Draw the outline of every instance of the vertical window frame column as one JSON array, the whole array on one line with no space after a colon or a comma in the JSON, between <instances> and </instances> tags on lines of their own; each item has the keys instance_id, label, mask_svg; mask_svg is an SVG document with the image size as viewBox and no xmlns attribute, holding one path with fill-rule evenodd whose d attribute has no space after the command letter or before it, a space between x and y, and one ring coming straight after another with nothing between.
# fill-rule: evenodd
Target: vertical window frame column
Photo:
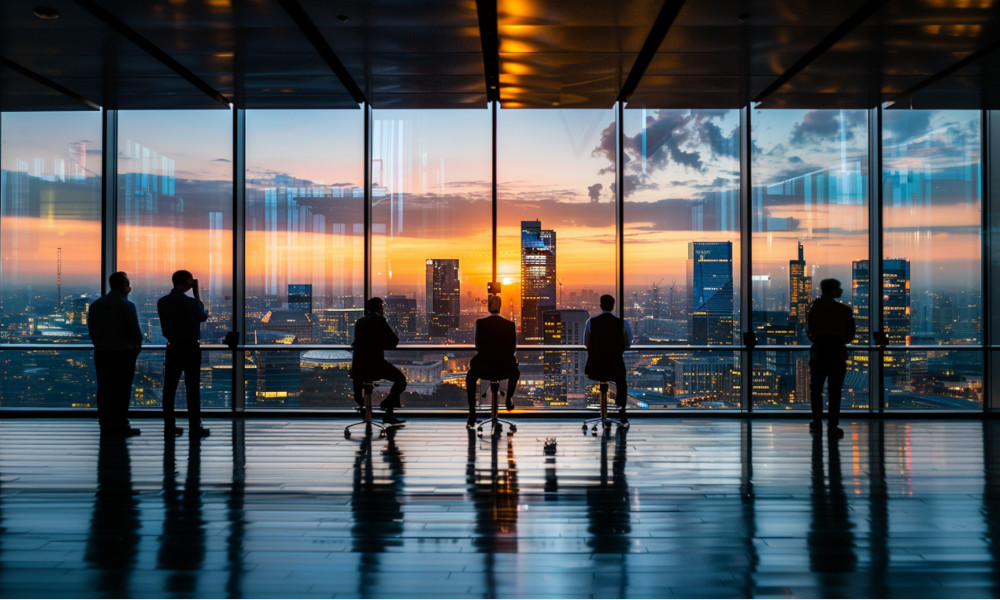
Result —
<instances>
[{"instance_id":1,"label":"vertical window frame column","mask_svg":"<svg viewBox=\"0 0 1000 600\"><path fill-rule=\"evenodd\" d=\"M753 347L756 342L753 332L752 313L752 248L753 244L752 229L753 208L752 203L751 155L752 143L752 122L753 104L749 104L740 109L740 258L740 274L741 282L739 299L741 318L740 327L742 331L740 353L741 412L748 415L753 412L754 404L752 394Z\"/></svg>"},{"instance_id":2,"label":"vertical window frame column","mask_svg":"<svg viewBox=\"0 0 1000 600\"><path fill-rule=\"evenodd\" d=\"M1000 149L1000 110L982 110L981 115L982 124L981 155L984 166L981 170L982 202L982 244L983 292L982 296L983 324L983 409L983 413L994 413L1000 411L1000 398L994 396L1000 389L994 382L993 378L1000 375L1000 364L997 364L994 348L997 338L994 334L993 313L992 308L993 286L1000 282L1000 264L993 260L994 253L1000 248L1000 202L994 202L1000 196L1000 175L994 171L998 166L993 154Z\"/></svg>"},{"instance_id":3,"label":"vertical window frame column","mask_svg":"<svg viewBox=\"0 0 1000 600\"><path fill-rule=\"evenodd\" d=\"M372 139L373 133L373 116L371 104L367 100L361 105L364 112L363 124L364 130L364 170L363 174L364 182L363 233L364 244L363 286L364 304L371 297L372 293L372 171L373 149Z\"/></svg>"},{"instance_id":4,"label":"vertical window frame column","mask_svg":"<svg viewBox=\"0 0 1000 600\"><path fill-rule=\"evenodd\" d=\"M616 280L617 312L619 318L625 319L625 280L624 257L624 239L625 235L624 228L625 217L624 212L624 182L625 178L624 169L625 160L624 113L624 102L619 100L615 105L616 133L616 141L615 154L616 158L615 175L616 207Z\"/></svg>"},{"instance_id":5,"label":"vertical window frame column","mask_svg":"<svg viewBox=\"0 0 1000 600\"><path fill-rule=\"evenodd\" d=\"M883 338L883 206L883 150L882 135L883 107L880 105L870 109L868 121L869 153L869 291L869 333L867 343L869 358L869 413L884 413L886 403L883 374L884 364L884 346L877 341Z\"/></svg>"},{"instance_id":6,"label":"vertical window frame column","mask_svg":"<svg viewBox=\"0 0 1000 600\"><path fill-rule=\"evenodd\" d=\"M245 413L245 364L246 360L244 346L246 342L246 303L245 299L246 285L246 109L232 106L233 126L233 237L232 273L233 281L232 307L233 315L232 330L237 336L236 344L231 353L232 393L231 411L235 413Z\"/></svg>"},{"instance_id":7,"label":"vertical window frame column","mask_svg":"<svg viewBox=\"0 0 1000 600\"><path fill-rule=\"evenodd\" d=\"M108 292L108 277L117 270L117 225L118 203L117 167L118 147L118 110L104 108L102 112L102 133L103 137L102 158L102 173L101 242L101 276L100 287L102 296Z\"/></svg>"}]
</instances>

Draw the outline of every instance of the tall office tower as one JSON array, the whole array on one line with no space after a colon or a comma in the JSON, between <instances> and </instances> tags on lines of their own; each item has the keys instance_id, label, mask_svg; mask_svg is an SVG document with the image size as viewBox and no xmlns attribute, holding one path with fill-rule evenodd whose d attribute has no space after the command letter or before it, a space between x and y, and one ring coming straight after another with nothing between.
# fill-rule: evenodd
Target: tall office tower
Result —
<instances>
[{"instance_id":1,"label":"tall office tower","mask_svg":"<svg viewBox=\"0 0 1000 600\"><path fill-rule=\"evenodd\" d=\"M789 311L790 319L795 325L800 338L805 336L808 308L812 298L812 278L805 275L806 269L803 246L799 242L797 260L789 260L789 298L790 304Z\"/></svg>"},{"instance_id":2,"label":"tall office tower","mask_svg":"<svg viewBox=\"0 0 1000 600\"><path fill-rule=\"evenodd\" d=\"M554 230L542 230L540 221L521 221L521 341L533 343L543 342L544 337L544 311L556 309L556 234Z\"/></svg>"},{"instance_id":3,"label":"tall office tower","mask_svg":"<svg viewBox=\"0 0 1000 600\"><path fill-rule=\"evenodd\" d=\"M905 259L884 259L883 264L883 327L888 339L889 344L909 345L911 330L910 279L910 262Z\"/></svg>"},{"instance_id":4,"label":"tall office tower","mask_svg":"<svg viewBox=\"0 0 1000 600\"><path fill-rule=\"evenodd\" d=\"M427 259L426 264L426 305L428 328L428 332L431 338L454 336L459 327L460 309L460 290L459 259Z\"/></svg>"},{"instance_id":5,"label":"tall office tower","mask_svg":"<svg viewBox=\"0 0 1000 600\"><path fill-rule=\"evenodd\" d=\"M870 264L868 260L852 261L852 295L851 302L853 307L856 327L856 340L863 344L868 343L870 331L869 305L870 283Z\"/></svg>"},{"instance_id":6,"label":"tall office tower","mask_svg":"<svg viewBox=\"0 0 1000 600\"><path fill-rule=\"evenodd\" d=\"M544 387L544 398L547 405L573 405L581 407L586 405L585 391L586 381L584 370L587 353L575 351L545 351L543 359ZM584 341L584 329L589 316L588 311L577 309L562 309L543 311L543 340L546 345L582 345Z\"/></svg>"},{"instance_id":7,"label":"tall office tower","mask_svg":"<svg viewBox=\"0 0 1000 600\"><path fill-rule=\"evenodd\" d=\"M691 328L690 335L691 343L696 345L732 343L733 339L734 318L733 313L733 285L732 242L690 242L687 265L687 280L689 292Z\"/></svg>"},{"instance_id":8,"label":"tall office tower","mask_svg":"<svg viewBox=\"0 0 1000 600\"><path fill-rule=\"evenodd\" d=\"M414 338L416 332L417 312L416 299L397 294L388 294L384 300L384 315L388 323L395 331L400 338L404 340Z\"/></svg>"},{"instance_id":9,"label":"tall office tower","mask_svg":"<svg viewBox=\"0 0 1000 600\"><path fill-rule=\"evenodd\" d=\"M313 312L312 288L312 284L288 284L288 308L291 310L300 310L308 314Z\"/></svg>"}]
</instances>

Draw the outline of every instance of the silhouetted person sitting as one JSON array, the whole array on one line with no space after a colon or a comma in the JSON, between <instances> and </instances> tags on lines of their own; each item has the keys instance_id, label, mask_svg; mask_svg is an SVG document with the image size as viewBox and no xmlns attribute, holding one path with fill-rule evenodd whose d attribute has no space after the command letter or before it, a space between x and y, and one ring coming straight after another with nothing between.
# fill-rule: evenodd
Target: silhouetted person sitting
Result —
<instances>
[{"instance_id":1,"label":"silhouetted person sitting","mask_svg":"<svg viewBox=\"0 0 1000 600\"><path fill-rule=\"evenodd\" d=\"M810 305L807 315L807 333L812 345L810 352L810 396L812 413L811 432L821 432L823 409L823 383L827 382L829 398L828 423L830 435L843 437L843 430L839 428L839 419L842 388L846 373L847 350L846 345L854 339L855 325L852 308L837 301L843 292L839 281L835 279L826 279L821 282L821 296Z\"/></svg>"},{"instance_id":2,"label":"silhouetted person sitting","mask_svg":"<svg viewBox=\"0 0 1000 600\"><path fill-rule=\"evenodd\" d=\"M184 377L190 432L191 436L209 436L210 430L201 427L200 408L200 369L201 365L200 324L208 319L208 314L200 298L197 281L189 271L179 270L172 275L173 290L158 300L157 305L162 331L168 342L166 351L163 396L163 409L165 424L165 435L170 436L180 436L184 430L176 426L174 408L176 390L182 373ZM185 293L193 289L193 298Z\"/></svg>"},{"instance_id":3,"label":"silhouetted person sitting","mask_svg":"<svg viewBox=\"0 0 1000 600\"><path fill-rule=\"evenodd\" d=\"M392 425L406 422L394 416L394 409L401 406L401 395L406 387L406 379L403 373L384 358L384 351L395 348L399 340L383 316L383 300L374 296L365 303L365 315L356 322L354 339L351 344L353 348L353 357L350 375L353 380L355 400L360 408L364 406L363 391L363 382L373 382L380 379L390 380L393 384L386 398L381 402L380 407L384 410L383 423Z\"/></svg>"},{"instance_id":4,"label":"silhouetted person sitting","mask_svg":"<svg viewBox=\"0 0 1000 600\"><path fill-rule=\"evenodd\" d=\"M506 408L509 411L514 409L513 396L519 379L520 373L515 355L516 345L516 332L514 322L500 316L502 302L500 296L492 295L487 299L490 316L477 320L475 327L475 343L477 354L472 358L466 380L469 413L467 424L472 428L476 423L476 396L479 379L497 380L507 379Z\"/></svg>"},{"instance_id":5,"label":"silhouetted person sitting","mask_svg":"<svg viewBox=\"0 0 1000 600\"><path fill-rule=\"evenodd\" d=\"M587 320L584 332L584 342L588 351L585 373L591 380L615 382L615 397L619 412L619 420L624 424L629 423L626 415L627 395L627 374L623 356L624 351L631 346L632 332L627 322L613 313L615 301L611 295L601 295L600 300L601 314Z\"/></svg>"},{"instance_id":6,"label":"silhouetted person sitting","mask_svg":"<svg viewBox=\"0 0 1000 600\"><path fill-rule=\"evenodd\" d=\"M97 406L101 435L140 435L140 429L130 427L127 416L137 358L141 350L142 338L135 306L127 297L131 289L127 273L119 271L112 274L108 279L110 291L104 296L94 301L88 310L88 330L95 349L94 358L97 382Z\"/></svg>"}]
</instances>

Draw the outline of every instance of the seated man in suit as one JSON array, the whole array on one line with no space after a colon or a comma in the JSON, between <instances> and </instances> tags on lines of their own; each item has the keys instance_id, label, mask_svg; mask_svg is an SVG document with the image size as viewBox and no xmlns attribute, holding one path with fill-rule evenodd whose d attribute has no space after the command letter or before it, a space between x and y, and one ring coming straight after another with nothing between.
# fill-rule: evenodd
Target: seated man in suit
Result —
<instances>
[{"instance_id":1,"label":"seated man in suit","mask_svg":"<svg viewBox=\"0 0 1000 600\"><path fill-rule=\"evenodd\" d=\"M385 412L382 422L392 425L401 424L405 421L394 416L394 409L401 406L401 395L406 387L406 379L403 373L384 358L384 351L395 348L399 341L398 336L394 333L383 315L383 300L375 296L365 303L365 315L355 323L355 337L351 344L353 348L353 357L350 375L353 380L355 400L359 406L363 406L363 383L384 379L390 380L393 384L386 398L381 402L380 406Z\"/></svg>"},{"instance_id":2,"label":"seated man in suit","mask_svg":"<svg viewBox=\"0 0 1000 600\"><path fill-rule=\"evenodd\" d=\"M470 368L466 378L469 411L467 423L469 427L475 426L476 420L475 410L477 386L480 379L500 380L506 378L508 382L506 398L506 410L514 410L513 397L519 379L520 373L515 355L516 345L516 334L514 322L500 316L501 298L495 294L488 297L488 308L490 316L477 320L475 328L475 344L477 353L470 363Z\"/></svg>"},{"instance_id":3,"label":"seated man in suit","mask_svg":"<svg viewBox=\"0 0 1000 600\"><path fill-rule=\"evenodd\" d=\"M585 369L586 375L593 380L614 382L616 403L619 409L619 418L623 425L629 422L626 415L627 393L627 384L626 369L623 358L624 351L630 347L632 335L628 323L613 313L615 301L611 295L601 295L600 300L601 314L588 320L585 325L584 340L588 353Z\"/></svg>"}]
</instances>

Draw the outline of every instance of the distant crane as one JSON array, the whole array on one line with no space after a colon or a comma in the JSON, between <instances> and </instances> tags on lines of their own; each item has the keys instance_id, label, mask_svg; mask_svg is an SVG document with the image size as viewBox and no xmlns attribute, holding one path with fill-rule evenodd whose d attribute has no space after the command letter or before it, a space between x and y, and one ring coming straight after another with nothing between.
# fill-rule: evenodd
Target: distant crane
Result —
<instances>
[{"instance_id":1,"label":"distant crane","mask_svg":"<svg viewBox=\"0 0 1000 600\"><path fill-rule=\"evenodd\" d=\"M558 287L558 291L557 306L563 306L563 289L562 291L563 282L561 279L557 279Z\"/></svg>"}]
</instances>

